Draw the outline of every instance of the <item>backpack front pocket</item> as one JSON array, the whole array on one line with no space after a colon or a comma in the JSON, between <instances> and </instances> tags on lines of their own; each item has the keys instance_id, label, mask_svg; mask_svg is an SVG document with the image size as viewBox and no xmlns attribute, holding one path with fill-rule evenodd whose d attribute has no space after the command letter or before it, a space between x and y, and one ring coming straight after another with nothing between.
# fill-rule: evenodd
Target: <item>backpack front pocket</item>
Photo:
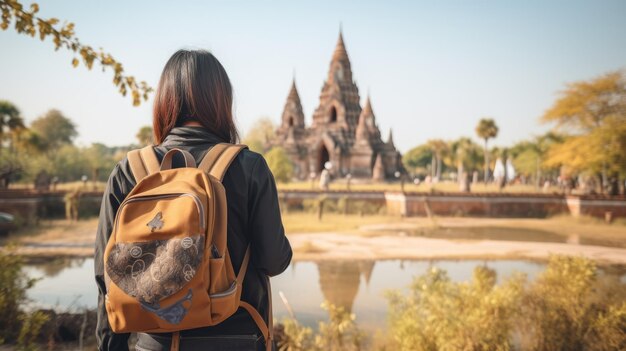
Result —
<instances>
[{"instance_id":1,"label":"backpack front pocket","mask_svg":"<svg viewBox=\"0 0 626 351\"><path fill-rule=\"evenodd\" d=\"M166 240L156 240L143 242L125 243L116 243L110 252L107 261L106 270L109 277L117 286L127 294L148 305L153 305L179 291L194 278L202 263L204 251L204 234Z\"/></svg>"},{"instance_id":2,"label":"backpack front pocket","mask_svg":"<svg viewBox=\"0 0 626 351\"><path fill-rule=\"evenodd\" d=\"M204 204L197 195L186 193L174 193L131 197L121 204L114 228L115 243L108 253L105 270L108 276L122 291L133 297L146 306L156 306L162 300L178 292L194 278L200 271L204 272L206 219Z\"/></svg>"}]
</instances>

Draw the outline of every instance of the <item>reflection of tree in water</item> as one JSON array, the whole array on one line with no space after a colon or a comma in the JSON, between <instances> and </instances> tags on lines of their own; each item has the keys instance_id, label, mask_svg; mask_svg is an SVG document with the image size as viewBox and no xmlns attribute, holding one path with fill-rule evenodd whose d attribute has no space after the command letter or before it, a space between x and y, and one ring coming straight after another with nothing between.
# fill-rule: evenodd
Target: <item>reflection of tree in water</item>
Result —
<instances>
[{"instance_id":1,"label":"reflection of tree in water","mask_svg":"<svg viewBox=\"0 0 626 351\"><path fill-rule=\"evenodd\" d=\"M317 263L319 274L320 287L325 299L334 305L344 307L346 311L351 312L354 301L358 293L361 274L363 274L366 284L369 284L375 263L375 261L322 261Z\"/></svg>"},{"instance_id":2,"label":"reflection of tree in water","mask_svg":"<svg viewBox=\"0 0 626 351\"><path fill-rule=\"evenodd\" d=\"M79 266L83 264L85 260L83 257L82 259L76 258L54 258L56 259L36 263L28 264L33 267L41 270L47 278L55 277L59 274L64 270L70 268Z\"/></svg>"}]
</instances>

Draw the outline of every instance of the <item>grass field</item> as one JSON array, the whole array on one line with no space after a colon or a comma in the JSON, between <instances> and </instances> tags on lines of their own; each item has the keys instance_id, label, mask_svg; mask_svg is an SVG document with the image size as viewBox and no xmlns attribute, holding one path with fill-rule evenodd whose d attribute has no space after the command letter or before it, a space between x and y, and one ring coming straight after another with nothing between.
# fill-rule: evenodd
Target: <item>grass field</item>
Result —
<instances>
[{"instance_id":1,"label":"grass field","mask_svg":"<svg viewBox=\"0 0 626 351\"><path fill-rule=\"evenodd\" d=\"M320 221L315 213L299 212L293 212L283 214L282 218L286 233L290 234L295 233L326 232L344 232L357 231L360 226L371 224L394 223L402 221L403 219L395 216L381 215L367 215L363 216L357 215L345 215L333 213L325 213Z\"/></svg>"}]
</instances>

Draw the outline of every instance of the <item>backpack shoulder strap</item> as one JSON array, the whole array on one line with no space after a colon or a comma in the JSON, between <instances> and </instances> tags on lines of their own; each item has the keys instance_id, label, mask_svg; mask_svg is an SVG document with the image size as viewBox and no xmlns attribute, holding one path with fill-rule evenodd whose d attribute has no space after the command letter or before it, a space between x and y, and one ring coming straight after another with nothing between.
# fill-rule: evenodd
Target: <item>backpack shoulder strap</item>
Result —
<instances>
[{"instance_id":1,"label":"backpack shoulder strap","mask_svg":"<svg viewBox=\"0 0 626 351\"><path fill-rule=\"evenodd\" d=\"M271 351L274 338L273 333L273 314L272 307L271 286L269 278L266 275L268 291L268 323L266 323L264 319L258 311L257 309L247 302L240 300L240 307L244 308L249 313L264 337L266 345L266 351ZM246 250L240 269L236 278L238 285L242 286L245 275L248 267L250 256L250 243Z\"/></svg>"},{"instance_id":2,"label":"backpack shoulder strap","mask_svg":"<svg viewBox=\"0 0 626 351\"><path fill-rule=\"evenodd\" d=\"M246 145L240 144L219 143L212 147L207 153L199 165L198 168L208 173L221 181L222 181L225 174L228 168L240 151L248 147Z\"/></svg>"},{"instance_id":3,"label":"backpack shoulder strap","mask_svg":"<svg viewBox=\"0 0 626 351\"><path fill-rule=\"evenodd\" d=\"M130 167L136 182L137 183L147 176L151 174L155 173L159 171L160 167L157 157L154 151L153 146L150 145L143 148L130 151L127 155Z\"/></svg>"}]
</instances>

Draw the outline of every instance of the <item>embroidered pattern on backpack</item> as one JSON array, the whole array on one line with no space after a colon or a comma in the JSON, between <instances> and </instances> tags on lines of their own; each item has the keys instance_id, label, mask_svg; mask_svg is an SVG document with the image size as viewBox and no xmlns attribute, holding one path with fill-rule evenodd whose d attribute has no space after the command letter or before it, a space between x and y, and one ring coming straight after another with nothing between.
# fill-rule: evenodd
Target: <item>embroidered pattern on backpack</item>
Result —
<instances>
[{"instance_id":1,"label":"embroidered pattern on backpack","mask_svg":"<svg viewBox=\"0 0 626 351\"><path fill-rule=\"evenodd\" d=\"M178 292L194 277L203 258L205 238L203 234L181 238L175 238L167 240L154 240L145 242L127 243L116 243L109 254L106 267L107 273L111 280L127 294L148 305L152 305Z\"/></svg>"},{"instance_id":2,"label":"embroidered pattern on backpack","mask_svg":"<svg viewBox=\"0 0 626 351\"><path fill-rule=\"evenodd\" d=\"M183 304L187 301L191 302L192 298L193 294L191 289L189 289L188 293L182 298L170 306L161 308L158 302L154 304L150 304L140 301L142 307L148 311L154 313L162 319L166 321L171 324L179 324L183 319L189 310ZM190 303L188 307L191 308L191 303Z\"/></svg>"},{"instance_id":3,"label":"embroidered pattern on backpack","mask_svg":"<svg viewBox=\"0 0 626 351\"><path fill-rule=\"evenodd\" d=\"M164 223L162 219L162 212L158 212L153 219L149 221L146 225L150 228L151 232L153 232L158 229L159 230L163 227Z\"/></svg>"}]
</instances>

